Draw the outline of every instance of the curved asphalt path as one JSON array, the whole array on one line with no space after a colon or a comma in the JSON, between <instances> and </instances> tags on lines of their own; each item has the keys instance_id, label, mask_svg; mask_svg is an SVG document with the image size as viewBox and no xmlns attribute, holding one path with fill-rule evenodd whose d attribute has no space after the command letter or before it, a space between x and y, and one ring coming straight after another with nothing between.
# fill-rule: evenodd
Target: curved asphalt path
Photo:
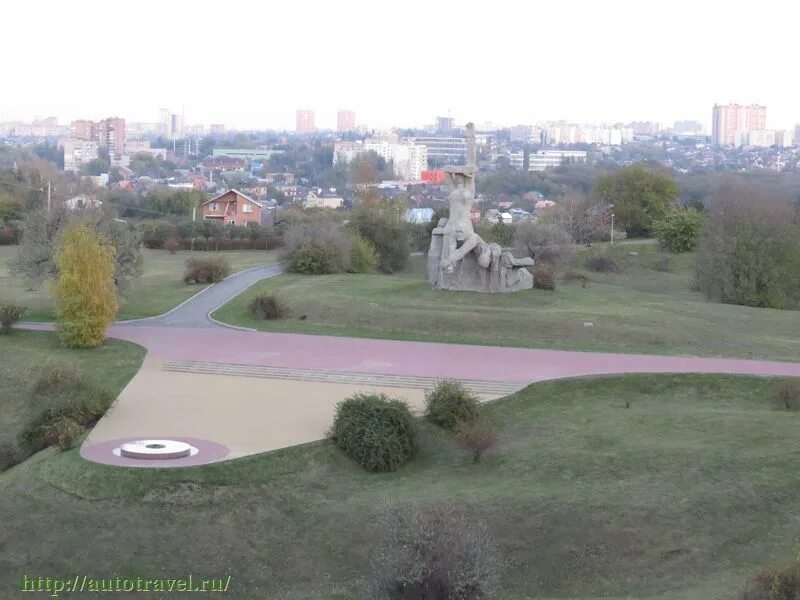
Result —
<instances>
[{"instance_id":1,"label":"curved asphalt path","mask_svg":"<svg viewBox=\"0 0 800 600\"><path fill-rule=\"evenodd\" d=\"M284 270L280 265L269 265L256 267L233 274L222 281L206 288L175 308L159 316L127 321L117 322L126 326L201 328L208 328L219 327L218 323L209 318L209 314L260 280L278 275Z\"/></svg>"}]
</instances>

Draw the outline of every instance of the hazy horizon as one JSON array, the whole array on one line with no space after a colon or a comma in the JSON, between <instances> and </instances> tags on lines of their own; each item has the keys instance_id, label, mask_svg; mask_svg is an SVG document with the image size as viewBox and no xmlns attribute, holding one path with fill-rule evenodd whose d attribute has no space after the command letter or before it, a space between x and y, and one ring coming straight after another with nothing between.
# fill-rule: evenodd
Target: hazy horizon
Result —
<instances>
[{"instance_id":1,"label":"hazy horizon","mask_svg":"<svg viewBox=\"0 0 800 600\"><path fill-rule=\"evenodd\" d=\"M791 36L777 34L800 10L777 3L698 2L640 3L618 0L602 4L580 1L564 5L520 5L504 0L496 3L407 1L401 5L371 5L345 0L337 4L299 1L287 6L244 2L222 11L204 3L139 1L135 11L95 0L76 0L68 4L41 0L4 6L5 30L1 42L8 89L0 97L0 120L57 116L61 122L119 116L131 121L155 122L160 108L185 113L187 124L222 123L234 129L294 129L296 108L314 109L318 128L335 128L338 108L355 110L358 123L377 128L424 125L449 112L459 123L533 124L538 121L608 122L697 120L709 127L713 103L766 104L768 129L791 129L800 119L797 88L784 65L792 55Z\"/></svg>"}]
</instances>

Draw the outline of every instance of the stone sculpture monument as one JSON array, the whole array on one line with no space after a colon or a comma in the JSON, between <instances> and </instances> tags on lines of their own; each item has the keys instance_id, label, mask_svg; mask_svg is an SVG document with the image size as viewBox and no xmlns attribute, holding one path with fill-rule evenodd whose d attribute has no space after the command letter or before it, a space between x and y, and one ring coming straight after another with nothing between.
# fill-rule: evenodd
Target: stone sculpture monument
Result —
<instances>
[{"instance_id":1,"label":"stone sculpture monument","mask_svg":"<svg viewBox=\"0 0 800 600\"><path fill-rule=\"evenodd\" d=\"M474 125L470 122L467 126L467 164L463 166L448 166L444 168L452 190L448 196L450 213L448 219L441 219L432 233L431 244L428 253L428 280L435 289L486 292L513 292L533 288L533 276L528 268L535 264L532 258L518 259L495 243L486 243L474 230L470 218L475 192L476 154Z\"/></svg>"}]
</instances>

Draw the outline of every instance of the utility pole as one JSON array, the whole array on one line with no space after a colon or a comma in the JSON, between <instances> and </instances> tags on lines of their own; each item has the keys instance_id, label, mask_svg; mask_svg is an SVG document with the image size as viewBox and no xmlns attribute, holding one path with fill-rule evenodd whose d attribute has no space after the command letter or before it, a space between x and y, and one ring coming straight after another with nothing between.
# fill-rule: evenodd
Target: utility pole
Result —
<instances>
[{"instance_id":1,"label":"utility pole","mask_svg":"<svg viewBox=\"0 0 800 600\"><path fill-rule=\"evenodd\" d=\"M51 211L51 182L52 181L48 180L47 191L47 210L49 214Z\"/></svg>"}]
</instances>

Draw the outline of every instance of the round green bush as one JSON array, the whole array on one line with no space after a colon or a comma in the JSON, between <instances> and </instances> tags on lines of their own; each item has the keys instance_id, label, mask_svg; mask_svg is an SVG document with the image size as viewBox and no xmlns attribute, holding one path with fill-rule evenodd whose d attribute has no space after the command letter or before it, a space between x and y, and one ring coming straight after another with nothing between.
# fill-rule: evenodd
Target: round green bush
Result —
<instances>
[{"instance_id":1,"label":"round green bush","mask_svg":"<svg viewBox=\"0 0 800 600\"><path fill-rule=\"evenodd\" d=\"M340 271L337 248L324 242L306 241L289 255L287 267L289 271L298 273L309 274L326 274L335 273Z\"/></svg>"},{"instance_id":2,"label":"round green bush","mask_svg":"<svg viewBox=\"0 0 800 600\"><path fill-rule=\"evenodd\" d=\"M451 380L445 380L438 383L434 389L425 394L427 418L437 425L447 429L454 430L458 424L464 421L471 421L479 416L479 405L477 397L470 392L459 382Z\"/></svg>"},{"instance_id":3,"label":"round green bush","mask_svg":"<svg viewBox=\"0 0 800 600\"><path fill-rule=\"evenodd\" d=\"M406 402L390 398L384 394L356 394L337 405L333 424L330 435L335 444L349 456L369 471L384 472L393 472L415 455L417 448L413 417Z\"/></svg>"}]
</instances>

